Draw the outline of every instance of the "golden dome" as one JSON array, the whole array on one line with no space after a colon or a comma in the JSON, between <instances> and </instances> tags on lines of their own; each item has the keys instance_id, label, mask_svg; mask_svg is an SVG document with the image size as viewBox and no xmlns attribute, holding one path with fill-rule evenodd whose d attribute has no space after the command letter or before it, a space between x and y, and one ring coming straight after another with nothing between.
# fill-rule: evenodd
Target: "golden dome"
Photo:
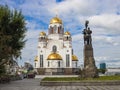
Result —
<instances>
[{"instance_id":1,"label":"golden dome","mask_svg":"<svg viewBox=\"0 0 120 90\"><path fill-rule=\"evenodd\" d=\"M70 32L67 31L63 34L67 35L70 35Z\"/></svg>"},{"instance_id":2,"label":"golden dome","mask_svg":"<svg viewBox=\"0 0 120 90\"><path fill-rule=\"evenodd\" d=\"M72 56L72 61L78 61L78 60L77 56L73 55Z\"/></svg>"},{"instance_id":3,"label":"golden dome","mask_svg":"<svg viewBox=\"0 0 120 90\"><path fill-rule=\"evenodd\" d=\"M46 33L42 31L41 33L40 31L40 36L45 36L46 34Z\"/></svg>"},{"instance_id":4,"label":"golden dome","mask_svg":"<svg viewBox=\"0 0 120 90\"><path fill-rule=\"evenodd\" d=\"M38 61L38 56L36 56L34 61Z\"/></svg>"},{"instance_id":5,"label":"golden dome","mask_svg":"<svg viewBox=\"0 0 120 90\"><path fill-rule=\"evenodd\" d=\"M48 60L62 60L62 58L59 54L55 53L53 53L49 55L47 59Z\"/></svg>"},{"instance_id":6,"label":"golden dome","mask_svg":"<svg viewBox=\"0 0 120 90\"><path fill-rule=\"evenodd\" d=\"M57 23L62 24L62 20L56 16L57 17L55 17L50 20L50 24L52 24Z\"/></svg>"}]
</instances>

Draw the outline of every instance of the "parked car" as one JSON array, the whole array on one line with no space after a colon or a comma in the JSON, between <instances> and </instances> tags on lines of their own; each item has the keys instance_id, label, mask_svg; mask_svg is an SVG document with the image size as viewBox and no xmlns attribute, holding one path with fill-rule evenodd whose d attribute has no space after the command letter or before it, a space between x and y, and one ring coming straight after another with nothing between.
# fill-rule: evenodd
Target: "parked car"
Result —
<instances>
[{"instance_id":1,"label":"parked car","mask_svg":"<svg viewBox=\"0 0 120 90\"><path fill-rule=\"evenodd\" d=\"M27 77L28 78L34 78L35 77L35 73L33 72L28 72Z\"/></svg>"}]
</instances>

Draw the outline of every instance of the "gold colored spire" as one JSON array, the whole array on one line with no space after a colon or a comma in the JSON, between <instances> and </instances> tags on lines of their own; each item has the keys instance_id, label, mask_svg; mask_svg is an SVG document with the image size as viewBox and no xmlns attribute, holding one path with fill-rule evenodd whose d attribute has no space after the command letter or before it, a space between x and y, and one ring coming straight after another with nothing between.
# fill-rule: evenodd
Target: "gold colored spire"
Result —
<instances>
[{"instance_id":1,"label":"gold colored spire","mask_svg":"<svg viewBox=\"0 0 120 90\"><path fill-rule=\"evenodd\" d=\"M59 14L59 10L57 9L55 9L56 16L57 18Z\"/></svg>"}]
</instances>

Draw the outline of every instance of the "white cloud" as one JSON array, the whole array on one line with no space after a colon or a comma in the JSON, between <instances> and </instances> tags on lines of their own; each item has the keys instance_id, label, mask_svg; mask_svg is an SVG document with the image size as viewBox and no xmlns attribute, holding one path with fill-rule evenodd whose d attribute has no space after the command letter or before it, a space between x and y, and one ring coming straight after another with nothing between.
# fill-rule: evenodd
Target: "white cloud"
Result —
<instances>
[{"instance_id":1,"label":"white cloud","mask_svg":"<svg viewBox=\"0 0 120 90\"><path fill-rule=\"evenodd\" d=\"M104 14L100 15L97 15L89 17L88 20L90 21L90 25L94 27L104 29L104 30L103 34L105 32L108 34L120 34L120 28L119 30L120 24L120 15L112 14ZM103 32L99 32L101 35L102 33Z\"/></svg>"}]
</instances>

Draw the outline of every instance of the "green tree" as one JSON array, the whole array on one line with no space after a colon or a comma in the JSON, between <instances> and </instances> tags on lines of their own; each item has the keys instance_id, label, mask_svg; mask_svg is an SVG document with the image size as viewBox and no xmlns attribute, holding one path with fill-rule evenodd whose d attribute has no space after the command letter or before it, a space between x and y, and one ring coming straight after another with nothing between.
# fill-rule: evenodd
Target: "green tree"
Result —
<instances>
[{"instance_id":1,"label":"green tree","mask_svg":"<svg viewBox=\"0 0 120 90\"><path fill-rule=\"evenodd\" d=\"M25 39L25 32L27 31L24 17L21 12L21 11L14 10L10 10L8 6L7 5L5 6L0 5L0 65L3 65L8 62L11 63L18 59L20 57L21 59L21 51L25 44L26 39L25 41L24 37Z\"/></svg>"},{"instance_id":2,"label":"green tree","mask_svg":"<svg viewBox=\"0 0 120 90\"><path fill-rule=\"evenodd\" d=\"M105 74L106 70L107 69L98 69L98 72L104 74Z\"/></svg>"}]
</instances>

